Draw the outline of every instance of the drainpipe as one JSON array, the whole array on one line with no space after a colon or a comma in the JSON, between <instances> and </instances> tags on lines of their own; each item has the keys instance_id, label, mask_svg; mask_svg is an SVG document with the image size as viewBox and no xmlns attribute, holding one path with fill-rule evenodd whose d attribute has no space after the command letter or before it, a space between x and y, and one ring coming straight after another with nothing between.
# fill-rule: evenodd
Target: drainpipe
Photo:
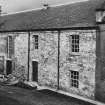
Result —
<instances>
[{"instance_id":1,"label":"drainpipe","mask_svg":"<svg viewBox=\"0 0 105 105\"><path fill-rule=\"evenodd\" d=\"M57 88L59 91L59 76L60 78L59 74L60 66L60 61L59 63L60 59L60 31L58 31L58 69L57 82L57 86L58 84Z\"/></svg>"},{"instance_id":2,"label":"drainpipe","mask_svg":"<svg viewBox=\"0 0 105 105\"><path fill-rule=\"evenodd\" d=\"M29 74L30 62L30 32L28 32L28 60L27 64L28 66L28 70L27 81L29 81Z\"/></svg>"}]
</instances>

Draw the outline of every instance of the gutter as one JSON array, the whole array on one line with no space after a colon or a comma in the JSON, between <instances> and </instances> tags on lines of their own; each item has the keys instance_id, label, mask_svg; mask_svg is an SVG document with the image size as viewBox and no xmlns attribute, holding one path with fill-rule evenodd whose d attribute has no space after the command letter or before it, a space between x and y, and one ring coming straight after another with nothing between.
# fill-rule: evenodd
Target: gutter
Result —
<instances>
[{"instance_id":1,"label":"gutter","mask_svg":"<svg viewBox=\"0 0 105 105\"><path fill-rule=\"evenodd\" d=\"M29 31L27 32L33 31L31 32L36 31L55 31L59 30L57 31L70 30L89 30L98 29L98 26L89 26L87 27L70 27L58 28L60 27L56 28L45 28L31 29L18 29L4 30L0 30L0 33L11 32L26 32Z\"/></svg>"}]
</instances>

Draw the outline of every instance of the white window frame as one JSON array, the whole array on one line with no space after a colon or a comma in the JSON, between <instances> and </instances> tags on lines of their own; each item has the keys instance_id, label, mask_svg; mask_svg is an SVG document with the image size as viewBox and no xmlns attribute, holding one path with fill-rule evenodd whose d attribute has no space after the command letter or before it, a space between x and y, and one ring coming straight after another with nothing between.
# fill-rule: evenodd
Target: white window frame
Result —
<instances>
[{"instance_id":1,"label":"white window frame","mask_svg":"<svg viewBox=\"0 0 105 105\"><path fill-rule=\"evenodd\" d=\"M10 42L9 38L11 37L12 38L12 36L8 36L7 43L8 43L7 46L8 44L7 49L7 55L8 59L11 59L10 54ZM12 44L11 47L13 47ZM13 40L14 39L12 39L12 40ZM12 42L11 41L11 43L12 43ZM11 55L12 57L12 54Z\"/></svg>"},{"instance_id":2,"label":"white window frame","mask_svg":"<svg viewBox=\"0 0 105 105\"><path fill-rule=\"evenodd\" d=\"M34 49L38 49L39 47L39 36L37 35L33 35L34 41ZM36 39L37 36L37 41Z\"/></svg>"},{"instance_id":3,"label":"white window frame","mask_svg":"<svg viewBox=\"0 0 105 105\"><path fill-rule=\"evenodd\" d=\"M79 53L80 49L79 45L80 43L80 36L78 34L69 35L71 36L71 51L74 53ZM73 37L74 37L74 38L73 39ZM73 46L74 46L74 47L73 48ZM76 48L76 46L77 46L77 47Z\"/></svg>"}]
</instances>

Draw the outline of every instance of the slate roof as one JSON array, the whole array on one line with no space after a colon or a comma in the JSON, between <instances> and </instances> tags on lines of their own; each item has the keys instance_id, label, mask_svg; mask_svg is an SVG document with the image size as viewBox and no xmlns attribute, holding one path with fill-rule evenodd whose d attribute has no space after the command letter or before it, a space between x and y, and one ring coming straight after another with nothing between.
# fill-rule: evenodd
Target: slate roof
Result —
<instances>
[{"instance_id":1,"label":"slate roof","mask_svg":"<svg viewBox=\"0 0 105 105\"><path fill-rule=\"evenodd\" d=\"M90 1L79 2L66 5L59 6L53 7L51 7L48 9L33 10L28 12L23 12L15 14L9 15L5 15L1 17L1 21L0 21L1 26L0 30L3 31L21 30L38 29L46 29L63 28L80 27L92 27L96 25L96 22L95 11L97 8L101 8L102 5L105 1L105 0L88 0Z\"/></svg>"}]
</instances>

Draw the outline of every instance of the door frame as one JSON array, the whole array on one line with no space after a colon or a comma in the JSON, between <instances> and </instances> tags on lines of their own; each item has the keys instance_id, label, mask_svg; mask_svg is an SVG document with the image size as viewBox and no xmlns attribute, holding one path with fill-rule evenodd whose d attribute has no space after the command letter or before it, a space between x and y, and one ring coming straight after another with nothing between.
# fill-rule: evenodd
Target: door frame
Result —
<instances>
[{"instance_id":1,"label":"door frame","mask_svg":"<svg viewBox=\"0 0 105 105\"><path fill-rule=\"evenodd\" d=\"M32 70L31 79L33 82L37 82L38 84L38 70L37 73L37 81L33 81L33 63L32 66ZM34 59L33 58L31 63L35 61L36 63L37 61L39 65L39 63L38 60Z\"/></svg>"},{"instance_id":2,"label":"door frame","mask_svg":"<svg viewBox=\"0 0 105 105\"><path fill-rule=\"evenodd\" d=\"M13 59L7 58L5 61L5 66L6 64L5 69L5 73L7 76L7 61L11 61L13 63L12 60ZM13 64L12 65L13 68ZM12 68L11 67L11 69L12 69ZM11 72L11 74L12 74L12 73Z\"/></svg>"}]
</instances>

